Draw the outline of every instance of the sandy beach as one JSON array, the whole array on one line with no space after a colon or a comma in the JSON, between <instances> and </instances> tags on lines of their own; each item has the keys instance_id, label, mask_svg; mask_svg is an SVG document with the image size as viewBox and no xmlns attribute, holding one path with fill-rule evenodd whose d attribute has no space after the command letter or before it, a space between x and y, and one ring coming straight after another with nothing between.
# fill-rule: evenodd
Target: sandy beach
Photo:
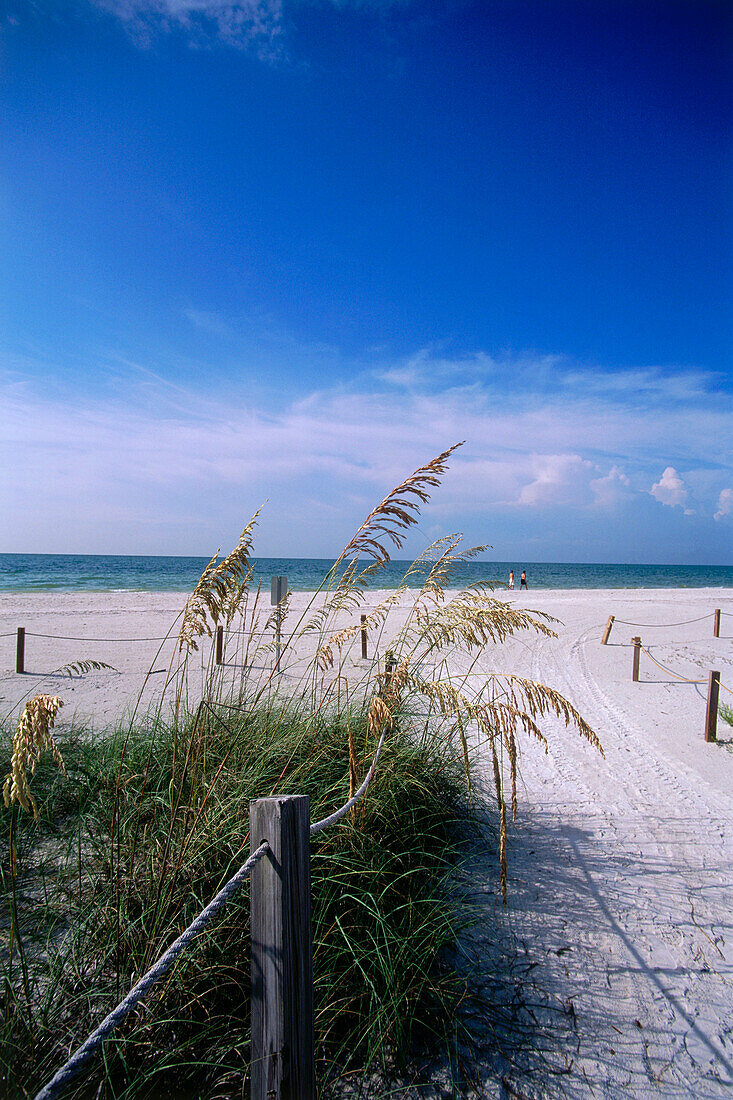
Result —
<instances>
[{"instance_id":1,"label":"sandy beach","mask_svg":"<svg viewBox=\"0 0 733 1100\"><path fill-rule=\"evenodd\" d=\"M470 871L472 891L484 917L466 943L496 1008L481 1074L486 1096L716 1097L729 1094L733 1081L733 730L720 719L717 745L703 741L708 670L719 669L723 686L733 689L733 591L710 589L528 591L501 597L557 616L557 640L523 633L502 646L488 647L470 671L455 663L476 684L490 671L512 672L546 682L566 695L599 734L606 758L556 720L544 721L550 752L534 741L522 743L519 818L509 831L509 908L500 906L493 841L477 851ZM99 732L131 710L147 668L154 664L142 706L151 705L175 647L170 641L155 651L183 603L181 594L123 593L2 595L0 605L0 706L4 716L30 691L49 691L64 698L63 722L91 721ZM49 672L84 658L103 661L116 667L71 678ZM633 635L640 635L651 656L684 680L666 673L642 651L639 683L631 680ZM15 674L15 629L26 627L25 675ZM374 655L372 639L367 663L355 648L350 675L363 675ZM223 676L237 677L236 645L231 641ZM617 619L606 647L599 642L610 614ZM713 609L722 609L721 637L713 638ZM392 617L395 629L406 614L407 596ZM292 597L295 612L309 599L302 592ZM270 655L262 654L258 667L265 676ZM297 676L294 654L284 676ZM733 698L723 689L720 702L733 704ZM205 641L201 659L208 659L211 642Z\"/></svg>"}]
</instances>

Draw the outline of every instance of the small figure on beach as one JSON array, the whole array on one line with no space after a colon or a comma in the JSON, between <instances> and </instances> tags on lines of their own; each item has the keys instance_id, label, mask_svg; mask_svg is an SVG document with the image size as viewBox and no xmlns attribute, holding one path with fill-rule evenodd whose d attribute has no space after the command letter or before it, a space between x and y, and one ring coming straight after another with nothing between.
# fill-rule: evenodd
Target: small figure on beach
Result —
<instances>
[{"instance_id":1,"label":"small figure on beach","mask_svg":"<svg viewBox=\"0 0 733 1100\"><path fill-rule=\"evenodd\" d=\"M521 574L520 581L520 592L524 587L524 590L528 588L526 576L526 570L523 569Z\"/></svg>"},{"instance_id":2,"label":"small figure on beach","mask_svg":"<svg viewBox=\"0 0 733 1100\"><path fill-rule=\"evenodd\" d=\"M514 572L512 568L509 573L509 582L508 586L510 590L513 590L515 586L514 581Z\"/></svg>"}]
</instances>

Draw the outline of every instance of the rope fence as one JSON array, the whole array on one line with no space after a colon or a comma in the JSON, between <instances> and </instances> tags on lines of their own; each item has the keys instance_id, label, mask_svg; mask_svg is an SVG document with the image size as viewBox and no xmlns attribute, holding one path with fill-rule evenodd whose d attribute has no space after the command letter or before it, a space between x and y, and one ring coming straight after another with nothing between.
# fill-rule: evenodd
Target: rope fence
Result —
<instances>
[{"instance_id":1,"label":"rope fence","mask_svg":"<svg viewBox=\"0 0 733 1100\"><path fill-rule=\"evenodd\" d=\"M637 628L652 629L662 629L673 628L703 622L713 616L713 637L720 638L721 609L715 609L714 611L693 619L670 623L639 623L620 619L613 615L609 615L601 640L601 644L606 645L610 636L614 624L627 625Z\"/></svg>"},{"instance_id":2,"label":"rope fence","mask_svg":"<svg viewBox=\"0 0 733 1100\"><path fill-rule=\"evenodd\" d=\"M299 816L305 825L305 838L292 837L290 827L275 840L270 836L263 838L245 862L187 928L175 940L36 1095L35 1100L55 1100L107 1038L131 1012L236 893L268 853L274 858L257 891L253 882L251 902L252 949L251 972L260 971L265 980L253 981L252 1004L252 1100L275 1100L287 1096L316 1100L313 1054L312 943L310 923L310 880L308 839L341 820L363 797L374 775L388 727L385 723L367 774L357 791L337 811L311 824L308 796L258 799L250 804L250 841L252 845L270 818L290 826ZM304 912L305 892L288 889L293 873L307 888L307 906ZM287 982L294 974L310 978L310 986L296 989L297 982ZM229 729L207 700L201 702ZM301 861L296 867L293 856L300 848ZM266 980L267 970L274 967L276 972ZM286 831L290 845L283 848ZM280 904L273 909L273 895Z\"/></svg>"},{"instance_id":3,"label":"rope fence","mask_svg":"<svg viewBox=\"0 0 733 1100\"><path fill-rule=\"evenodd\" d=\"M642 628L663 628L687 625L703 621L711 617L715 612L711 612L694 619L671 623L637 623L624 620L614 617L614 622L624 625L629 625Z\"/></svg>"},{"instance_id":4,"label":"rope fence","mask_svg":"<svg viewBox=\"0 0 733 1100\"><path fill-rule=\"evenodd\" d=\"M0 639L16 636L16 673L25 674L25 639L30 638L100 644L133 643L161 643L169 641L175 644L179 636L173 633L162 636L151 636L127 638L121 637L99 637L60 635L31 631L19 626L15 632L0 633ZM226 628L222 625L217 626L212 637L215 650L215 664L225 665L224 652L227 640L233 637L245 637L250 641L270 637L278 655L277 664L282 646L282 623L277 620L266 628L245 630ZM367 659L367 638L366 615L361 615L361 657Z\"/></svg>"},{"instance_id":5,"label":"rope fence","mask_svg":"<svg viewBox=\"0 0 733 1100\"><path fill-rule=\"evenodd\" d=\"M732 695L733 691L720 682L720 670L711 670L708 674L708 686L704 738L706 742L717 742L717 724L719 709L719 692L720 688ZM639 682L640 664L640 657L642 650L655 666L668 675L683 683L698 686L703 685L706 681L702 679L691 679L659 662L642 643L641 637L637 636L630 639L633 647L632 682ZM613 622L610 618L602 643L604 645ZM719 613L716 611L716 627L719 623Z\"/></svg>"},{"instance_id":6,"label":"rope fence","mask_svg":"<svg viewBox=\"0 0 733 1100\"><path fill-rule=\"evenodd\" d=\"M100 638L84 636L64 636L34 632L26 630L25 632L27 637L34 637L47 639L60 640L107 643L124 642L145 642L166 641L169 635L160 637L116 638ZM169 636L175 638L175 635Z\"/></svg>"}]
</instances>

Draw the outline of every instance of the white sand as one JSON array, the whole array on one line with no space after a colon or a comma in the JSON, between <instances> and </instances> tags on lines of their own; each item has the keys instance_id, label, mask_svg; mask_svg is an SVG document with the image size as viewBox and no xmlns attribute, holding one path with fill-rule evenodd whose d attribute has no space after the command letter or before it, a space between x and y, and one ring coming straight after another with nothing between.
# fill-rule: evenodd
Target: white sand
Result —
<instances>
[{"instance_id":1,"label":"white sand","mask_svg":"<svg viewBox=\"0 0 733 1100\"><path fill-rule=\"evenodd\" d=\"M525 635L483 653L471 676L477 680L489 670L510 671L547 682L567 695L601 736L606 759L553 719L545 723L550 755L535 743L524 743L521 759L520 815L510 834L510 905L504 912L497 896L495 855L490 846L477 852L472 884L485 917L469 943L497 1008L488 1025L483 1080L486 1095L530 1097L716 1097L730 1094L733 1079L733 729L719 721L717 745L703 742L706 685L685 684L658 670L642 652L640 684L631 683L631 635L639 634L658 660L684 676L707 681L707 670L720 669L722 683L733 689L733 593L729 590L541 591L512 594L516 604L550 612L563 620L557 641ZM14 674L15 637L0 638L0 712L3 716L28 690L58 692L65 701L64 719L92 717L101 728L129 709L156 649L155 643L53 641L28 635L25 676ZM102 638L163 636L184 598L179 594L47 594L0 597L0 635L24 625L29 632ZM85 657L114 664L121 673L95 672L78 679L43 678L42 673ZM635 623L674 623L707 614L705 621L663 629L615 625L608 647L598 643L610 613ZM723 611L721 639L712 638L712 610ZM146 706L165 674L156 672L144 697ZM154 667L166 668L171 645ZM356 661L351 673L368 666ZM720 702L733 702L723 690Z\"/></svg>"}]
</instances>

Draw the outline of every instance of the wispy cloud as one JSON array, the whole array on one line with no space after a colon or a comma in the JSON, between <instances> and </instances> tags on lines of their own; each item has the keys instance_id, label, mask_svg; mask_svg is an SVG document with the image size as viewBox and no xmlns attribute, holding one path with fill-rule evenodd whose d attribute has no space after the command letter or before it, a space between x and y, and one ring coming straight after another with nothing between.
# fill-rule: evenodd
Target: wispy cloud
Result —
<instances>
[{"instance_id":1,"label":"wispy cloud","mask_svg":"<svg viewBox=\"0 0 733 1100\"><path fill-rule=\"evenodd\" d=\"M274 60L281 55L284 34L282 0L90 0L96 6L118 18L139 45L149 46L157 35L175 30L183 32L194 46L217 41L233 47L250 49L263 60Z\"/></svg>"},{"instance_id":2,"label":"wispy cloud","mask_svg":"<svg viewBox=\"0 0 733 1100\"><path fill-rule=\"evenodd\" d=\"M88 0L91 4L120 20L136 43L142 47L150 47L157 36L174 31L184 34L193 47L217 43L251 51L263 61L270 62L282 59L285 54L286 30L288 22L285 9L289 6L293 11L304 3L318 3L320 0L296 0L288 5L285 0ZM379 10L407 6L410 0L323 0L342 10L351 8Z\"/></svg>"},{"instance_id":3,"label":"wispy cloud","mask_svg":"<svg viewBox=\"0 0 733 1100\"><path fill-rule=\"evenodd\" d=\"M543 515L559 534L576 526L632 524L632 512L661 506L721 519L731 513L730 470L722 463L717 440L725 438L727 413L704 400L630 402L634 374L617 380L588 400L587 386L552 386L506 388L508 379L538 377L548 366L478 360L434 365L426 357L363 368L351 381L326 386L296 399L256 400L247 384L228 381L226 392L217 393L210 381L183 384L119 355L114 383L107 396L90 397L80 388L61 397L52 396L15 366L0 382L5 413L4 464L17 472L0 485L0 507L11 519L6 536L22 529L25 548L37 547L54 530L67 529L69 539L85 530L104 532L104 547L118 545L126 530L123 515L140 516L139 528L158 529L164 550L188 532L187 549L204 552L268 496L274 503L274 518L264 520L272 550L298 552L293 533L301 525L301 553L322 552L345 538L374 499L420 462L458 439L468 439L428 512L438 524L474 532L473 541L487 541L487 524L509 531ZM681 440L690 441L680 460ZM677 391L690 394L693 382Z\"/></svg>"}]
</instances>

